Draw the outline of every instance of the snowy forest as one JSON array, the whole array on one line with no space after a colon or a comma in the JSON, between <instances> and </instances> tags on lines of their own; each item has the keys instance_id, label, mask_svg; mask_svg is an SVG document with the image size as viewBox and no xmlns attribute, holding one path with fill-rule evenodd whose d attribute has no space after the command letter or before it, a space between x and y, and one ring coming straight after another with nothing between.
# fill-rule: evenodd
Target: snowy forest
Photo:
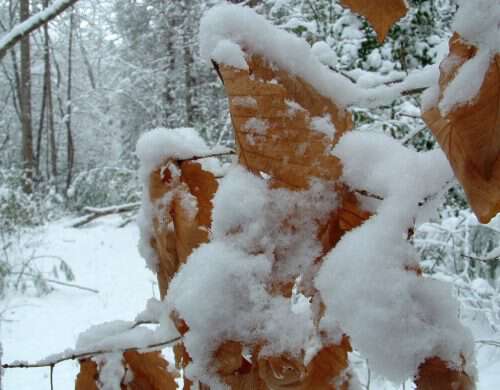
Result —
<instances>
[{"instance_id":1,"label":"snowy forest","mask_svg":"<svg viewBox=\"0 0 500 390\"><path fill-rule=\"evenodd\" d=\"M500 388L500 210L500 1L489 0L0 0L0 364L0 390L157 390L166 389L307 390L495 390Z\"/></svg>"}]
</instances>

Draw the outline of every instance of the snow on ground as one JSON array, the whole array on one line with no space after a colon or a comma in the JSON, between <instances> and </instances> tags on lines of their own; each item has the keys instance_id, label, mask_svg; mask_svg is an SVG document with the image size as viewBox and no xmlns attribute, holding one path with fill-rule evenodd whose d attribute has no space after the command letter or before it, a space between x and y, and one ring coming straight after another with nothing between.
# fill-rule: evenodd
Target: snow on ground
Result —
<instances>
[{"instance_id":1,"label":"snow on ground","mask_svg":"<svg viewBox=\"0 0 500 390\"><path fill-rule=\"evenodd\" d=\"M131 320L145 307L146 300L157 293L156 279L152 273L145 268L145 261L138 255L137 245L139 234L136 224L130 224L123 228L117 228L122 219L115 217L98 219L93 223L79 229L69 228L70 220L59 221L32 235L30 242L38 256L45 255L58 256L66 260L76 276L74 283L99 290L98 294L72 288L60 287L50 294L39 298L18 296L0 303L0 309L7 304L9 308L3 315L13 322L2 322L0 330L0 336L4 349L3 363L15 360L26 360L33 362L53 353L61 352L68 348L74 348L78 335L92 325L116 319ZM3 385L6 390L39 390L50 389L47 367L39 369L11 369L6 372ZM74 388L74 379L78 369L77 362L66 362L56 367L54 373L54 389L65 390Z\"/></svg>"},{"instance_id":2,"label":"snow on ground","mask_svg":"<svg viewBox=\"0 0 500 390\"><path fill-rule=\"evenodd\" d=\"M23 238L28 254L35 250L36 255L59 256L68 262L76 277L75 283L99 290L98 294L71 288L59 287L49 295L43 297L15 296L6 301L0 303L0 312L9 306L3 316L12 321L0 323L0 335L4 348L3 363L19 360L36 361L50 354L74 347L79 333L92 325L116 319L131 320L143 309L148 298L157 294L156 280L153 274L145 268L145 261L138 255L137 246L139 233L134 223L122 228L117 227L122 220L117 217L106 217L98 220L81 229L67 228L71 220L58 221ZM50 390L49 369L17 369L7 370L3 383L4 390ZM500 388L500 348L478 344L479 390L492 390ZM54 373L54 389L65 390L74 388L74 379L78 371L78 363L70 361L56 366ZM468 321L477 339L499 340L500 336L481 324L484 322L477 319ZM403 386L396 387L377 377L371 371L370 390L401 390ZM362 384L367 384L368 372L361 356L354 354L353 359ZM413 385L407 382L405 389L413 389Z\"/></svg>"}]
</instances>

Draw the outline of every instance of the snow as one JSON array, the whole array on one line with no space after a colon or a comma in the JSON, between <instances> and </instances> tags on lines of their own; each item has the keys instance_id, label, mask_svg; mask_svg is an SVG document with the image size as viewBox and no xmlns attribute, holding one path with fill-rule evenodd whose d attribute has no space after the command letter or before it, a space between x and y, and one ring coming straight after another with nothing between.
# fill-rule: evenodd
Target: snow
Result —
<instances>
[{"instance_id":1,"label":"snow","mask_svg":"<svg viewBox=\"0 0 500 390\"><path fill-rule=\"evenodd\" d=\"M445 89L439 108L443 116L461 105L471 103L478 93L480 89L487 71L494 57L500 50L500 2L496 0L458 0L459 9L455 16L452 26L452 30L457 32L464 41L477 47L478 51L476 55L461 66L454 78Z\"/></svg>"},{"instance_id":2,"label":"snow","mask_svg":"<svg viewBox=\"0 0 500 390\"><path fill-rule=\"evenodd\" d=\"M75 346L80 333L97 324L111 321L132 319L146 307L154 313L148 317L154 319L159 315L158 302L150 299L157 289L155 276L144 268L144 263L136 249L138 229L132 224L124 228L117 228L121 220L114 216L102 218L81 229L66 228L72 222L66 219L52 224L41 230L23 237L28 242L34 243L38 253L45 253L64 257L69 262L77 277L75 282L99 290L99 294L61 287L46 297L12 296L2 303L3 318L10 321L1 322L0 339L4 347L3 363L10 363L15 360L35 362L49 354L55 354ZM477 390L489 390L496 389L500 380L500 348L483 344L476 344L477 358L479 372ZM5 371L2 384L6 390L50 389L48 368L34 369L10 369ZM54 373L54 389L73 389L78 367L77 362L69 361L56 366ZM476 340L498 339L498 333L494 333L479 317L475 316L467 322L472 326ZM363 384L367 382L365 361L356 353L350 357ZM396 390L401 388L372 375L371 388L375 390ZM308 306L302 298L290 311L300 319L306 322ZM290 323L284 329L284 336L293 330ZM211 305L217 311L224 311L224 307ZM262 269L266 269L265 262L257 260ZM258 264L247 264L254 269L258 269ZM171 353L168 349L164 351L171 360ZM131 323L125 320L123 328ZM429 301L435 301L434 295ZM297 310L303 314L294 314ZM257 300L252 295L249 299ZM221 298L230 300L229 296Z\"/></svg>"},{"instance_id":3,"label":"snow","mask_svg":"<svg viewBox=\"0 0 500 390\"><path fill-rule=\"evenodd\" d=\"M224 63L239 69L248 70L248 65L245 59L245 56L239 45L234 43L229 40L221 40L212 52L212 59L218 62Z\"/></svg>"},{"instance_id":4,"label":"snow","mask_svg":"<svg viewBox=\"0 0 500 390\"><path fill-rule=\"evenodd\" d=\"M475 45L481 49L489 50L493 55L500 50L500 3L496 0L458 0L459 9L455 16L452 26L452 30L458 32L463 39Z\"/></svg>"},{"instance_id":5,"label":"snow","mask_svg":"<svg viewBox=\"0 0 500 390\"><path fill-rule=\"evenodd\" d=\"M311 287L311 275L314 259L320 256L322 248L317 239L319 224L324 223L336 205L336 192L333 184L314 180L308 190L296 191L270 188L268 181L247 171L242 166L234 165L222 180L214 199L213 222L210 242L196 249L171 282L166 299L168 310L174 311L188 323L189 330L184 336L184 342L193 362L188 365L186 373L191 377L215 386L220 385L210 363L215 350L225 340L238 341L250 346L260 340L266 340L266 344L261 351L261 355L276 355L285 352L300 358L302 351L306 351L306 359L311 359L322 345L314 320L313 307L305 297L299 295L289 298L271 294L268 290L271 281L286 282L301 276L304 285Z\"/></svg>"},{"instance_id":6,"label":"snow","mask_svg":"<svg viewBox=\"0 0 500 390\"><path fill-rule=\"evenodd\" d=\"M99 290L98 295L86 291L64 287L59 287L49 295L41 297L19 296L12 296L1 304L2 317L8 321L1 322L0 335L4 349L3 363L9 363L15 360L27 360L33 363L51 354L59 354L75 347L80 333L95 325L119 319L131 320L145 307L146 301L157 292L156 277L144 267L144 262L137 251L138 229L133 223L123 228L116 227L123 221L118 216L110 216L101 218L80 229L68 228L71 223L70 219L64 219L25 235L21 244L28 251L33 251L38 255L60 256L66 260L76 275L75 283ZM5 390L49 389L48 367L38 369L6 369L3 385ZM54 373L54 389L72 389L79 365L73 361L68 361L56 366Z\"/></svg>"},{"instance_id":7,"label":"snow","mask_svg":"<svg viewBox=\"0 0 500 390\"><path fill-rule=\"evenodd\" d=\"M125 369L122 363L122 355L119 353L110 353L98 357L94 360L100 365L102 364L99 377L99 390L116 390L121 388L121 381L125 374Z\"/></svg>"},{"instance_id":8,"label":"snow","mask_svg":"<svg viewBox=\"0 0 500 390\"><path fill-rule=\"evenodd\" d=\"M263 135L265 134L269 126L269 123L265 120L257 118L251 118L246 121L244 128L247 130L253 130L256 134Z\"/></svg>"},{"instance_id":9,"label":"snow","mask_svg":"<svg viewBox=\"0 0 500 390\"><path fill-rule=\"evenodd\" d=\"M326 306L325 316L319 325L326 330L339 327L350 336L353 346L366 357L376 372L397 383L415 375L419 366L427 357L438 356L460 368L463 356L469 365L465 368L471 377L475 377L472 334L458 321L458 303L452 297L450 284L417 275L413 270L418 268L418 255L406 238L407 232L412 226L420 211L419 203L439 192L448 180L453 177L448 163L441 150L419 153L405 148L397 141L383 134L358 132L345 134L334 149L334 154L341 159L344 167L342 180L353 189L361 189L380 196L385 200L380 202L375 215L359 227L346 234L326 257L315 280L316 285ZM353 311L353 301L359 309Z\"/></svg>"},{"instance_id":10,"label":"snow","mask_svg":"<svg viewBox=\"0 0 500 390\"><path fill-rule=\"evenodd\" d=\"M449 84L444 91L443 96L439 104L440 111L444 116L454 108L463 104L471 102L478 94L483 83L483 81L490 64L491 57L489 52L485 50L480 50L474 57L461 66L457 74Z\"/></svg>"},{"instance_id":11,"label":"snow","mask_svg":"<svg viewBox=\"0 0 500 390\"><path fill-rule=\"evenodd\" d=\"M337 56L335 52L326 42L322 41L318 41L313 44L311 48L311 52L318 58L321 63L327 66L331 67L335 67L337 63Z\"/></svg>"},{"instance_id":12,"label":"snow","mask_svg":"<svg viewBox=\"0 0 500 390\"><path fill-rule=\"evenodd\" d=\"M137 220L141 232L139 244L140 253L145 258L147 266L152 270L156 270L158 261L157 256L150 244L153 233L152 223L154 215L159 214L159 209L167 207L176 195L180 198L182 205L192 218L197 214L197 203L195 197L190 194L185 185L179 185L180 175L179 169L173 161L204 157L213 154L226 153L230 150L221 146L210 148L194 128L177 128L173 129L157 128L142 134L137 144L136 153L140 161L139 175L142 182L143 189L141 207ZM149 190L149 178L151 173L163 165L162 176L165 170L169 170L172 176L172 190L167 192L162 199L151 202ZM219 171L220 167L212 162L204 162Z\"/></svg>"},{"instance_id":13,"label":"snow","mask_svg":"<svg viewBox=\"0 0 500 390\"><path fill-rule=\"evenodd\" d=\"M3 351L2 343L0 341L0 389L2 389L2 379L4 372L4 371L1 365L2 365L2 361Z\"/></svg>"},{"instance_id":14,"label":"snow","mask_svg":"<svg viewBox=\"0 0 500 390\"><path fill-rule=\"evenodd\" d=\"M210 150L204 141L194 128L178 128L174 129L160 128L156 128L145 133L141 136L137 144L136 153L141 163L140 176L146 179L152 171L165 163L170 159L179 160L189 159L198 156L204 156L210 154Z\"/></svg>"},{"instance_id":15,"label":"snow","mask_svg":"<svg viewBox=\"0 0 500 390\"><path fill-rule=\"evenodd\" d=\"M335 136L336 130L334 124L332 123L330 114L320 117L311 117L311 129L326 135L329 139L333 140Z\"/></svg>"},{"instance_id":16,"label":"snow","mask_svg":"<svg viewBox=\"0 0 500 390\"><path fill-rule=\"evenodd\" d=\"M232 97L232 102L233 104L241 107L256 108L257 108L257 103L256 99L250 96L235 96L237 97Z\"/></svg>"},{"instance_id":17,"label":"snow","mask_svg":"<svg viewBox=\"0 0 500 390\"><path fill-rule=\"evenodd\" d=\"M16 25L7 33L0 37L0 59L2 56L2 51L9 46L13 40L14 41L25 34L30 32L35 26L43 22L51 19L51 18L77 1L74 0L56 0L46 8L39 12L33 15L23 22Z\"/></svg>"},{"instance_id":18,"label":"snow","mask_svg":"<svg viewBox=\"0 0 500 390\"><path fill-rule=\"evenodd\" d=\"M202 246L191 255L187 263L173 280L169 289L167 301L189 325L190 329L184 336L184 343L193 361L187 368L186 373L190 378L198 378L213 386L219 385L210 368L212 356L218 346L225 340L241 341L249 344L264 339L270 343L265 347L263 353L275 354L286 351L298 355L301 349L317 342L314 340L315 328L310 310L294 311L286 298L270 295L266 290L266 283L270 280L272 268L271 260L266 255L251 255L226 241L215 241Z\"/></svg>"},{"instance_id":19,"label":"snow","mask_svg":"<svg viewBox=\"0 0 500 390\"><path fill-rule=\"evenodd\" d=\"M207 62L212 60L242 69L244 56L239 51L249 54L262 55L276 66L287 71L291 74L302 78L324 96L330 98L333 102L342 107L354 105L362 107L374 107L389 103L399 97L403 91L410 89L427 88L435 84L439 76L438 65L425 67L423 70L411 72L403 82L388 86L384 85L373 88L365 88L351 81L337 72L332 72L329 67L323 64L327 58L324 57L326 48L322 43L312 49L306 41L273 25L262 16L257 14L250 8L224 3L210 9L202 18L199 33L201 55ZM327 62L333 61L333 54L329 53ZM233 45L240 46L240 51L236 50ZM376 66L376 57L372 61ZM220 49L219 45L223 46L224 50Z\"/></svg>"}]
</instances>

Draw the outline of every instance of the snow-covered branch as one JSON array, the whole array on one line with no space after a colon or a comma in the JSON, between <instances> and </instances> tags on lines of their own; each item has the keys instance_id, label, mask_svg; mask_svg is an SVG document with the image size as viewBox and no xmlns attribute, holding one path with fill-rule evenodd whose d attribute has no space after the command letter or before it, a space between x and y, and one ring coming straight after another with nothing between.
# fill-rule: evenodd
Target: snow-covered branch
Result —
<instances>
[{"instance_id":1,"label":"snow-covered branch","mask_svg":"<svg viewBox=\"0 0 500 390\"><path fill-rule=\"evenodd\" d=\"M146 346L124 348L108 349L85 351L78 352L74 351L65 352L58 355L52 359L43 359L35 363L30 363L22 361L20 362L14 362L11 364L2 364L1 369L26 368L33 368L52 367L65 361L72 360L80 360L89 358L100 355L119 352L122 353L132 351L137 351L146 350L163 347L173 344L182 339L182 337L180 336L175 338L146 345Z\"/></svg>"},{"instance_id":2,"label":"snow-covered branch","mask_svg":"<svg viewBox=\"0 0 500 390\"><path fill-rule=\"evenodd\" d=\"M71 225L71 227L76 228L83 226L89 223L98 218L114 214L119 214L133 211L138 210L140 206L140 202L135 202L122 205L112 206L104 208L94 208L88 207L83 210L89 214Z\"/></svg>"},{"instance_id":3,"label":"snow-covered branch","mask_svg":"<svg viewBox=\"0 0 500 390\"><path fill-rule=\"evenodd\" d=\"M0 38L0 60L5 56L6 52L24 37L40 27L60 14L69 7L76 3L79 0L56 0L52 5L33 15L23 22L18 24L9 32Z\"/></svg>"}]
</instances>

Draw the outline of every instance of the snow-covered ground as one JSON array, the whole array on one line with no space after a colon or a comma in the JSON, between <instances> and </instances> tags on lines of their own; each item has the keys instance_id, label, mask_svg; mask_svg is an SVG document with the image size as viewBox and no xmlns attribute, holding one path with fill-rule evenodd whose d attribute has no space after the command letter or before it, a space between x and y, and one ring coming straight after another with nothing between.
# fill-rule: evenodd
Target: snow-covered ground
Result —
<instances>
[{"instance_id":1,"label":"snow-covered ground","mask_svg":"<svg viewBox=\"0 0 500 390\"><path fill-rule=\"evenodd\" d=\"M51 354L63 351L68 348L74 348L78 335L92 325L116 319L133 320L138 313L145 308L145 301L157 293L156 279L152 273L146 269L144 260L139 256L137 248L138 230L134 223L118 229L121 219L114 217L100 219L80 229L67 228L70 220L62 220L47 227L32 236L31 243L35 248L37 256L47 255L61 257L70 265L76 277L75 283L98 290L98 294L73 288L59 287L49 295L38 298L17 296L0 305L11 307L3 315L12 322L2 322L0 335L4 348L3 361L24 360L32 362ZM6 372L3 385L6 390L39 390L50 389L48 368L38 369L11 369ZM56 367L54 373L54 389L65 390L74 388L74 379L79 367L76 362L66 362Z\"/></svg>"},{"instance_id":2,"label":"snow-covered ground","mask_svg":"<svg viewBox=\"0 0 500 390\"><path fill-rule=\"evenodd\" d=\"M0 311L9 308L2 315L10 321L1 323L0 338L4 347L3 363L18 360L36 361L48 355L74 347L79 333L92 325L116 319L131 320L143 309L148 298L158 294L154 275L145 268L145 262L137 252L138 230L134 223L118 229L121 220L116 217L106 217L80 229L68 228L69 220L59 221L22 238L27 252L35 252L37 256L55 256L63 258L71 267L76 277L75 283L99 290L98 294L73 288L57 287L56 291L44 297L14 296L0 304ZM3 380L4 390L50 390L49 370L45 368L35 369L12 369L7 371ZM495 390L500 388L500 348L478 344L479 390ZM70 361L57 366L54 372L54 389L65 390L74 388L74 379L78 369L77 363ZM481 325L481 321L477 319L469 321L477 339L500 339L500 335ZM397 388L376 378L372 374L370 390L393 390ZM359 372L362 383L366 383L366 368L360 368ZM411 385L407 384L405 390L412 389Z\"/></svg>"}]
</instances>

